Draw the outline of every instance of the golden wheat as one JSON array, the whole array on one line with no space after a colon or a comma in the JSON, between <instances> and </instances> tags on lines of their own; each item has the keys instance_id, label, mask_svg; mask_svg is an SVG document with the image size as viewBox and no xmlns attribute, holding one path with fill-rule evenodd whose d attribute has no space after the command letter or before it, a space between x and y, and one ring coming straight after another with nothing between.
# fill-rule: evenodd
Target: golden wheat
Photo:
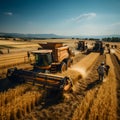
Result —
<instances>
[{"instance_id":1,"label":"golden wheat","mask_svg":"<svg viewBox=\"0 0 120 120\"><path fill-rule=\"evenodd\" d=\"M96 88L92 90L88 91L85 97L78 107L74 113L73 118L73 120L97 120L116 120L117 113L117 102L116 89L116 85L117 87L115 76L114 67L111 60L110 55L107 54L106 57L106 63L111 66L110 70L109 75L105 80L107 80L99 87L101 88Z\"/></svg>"},{"instance_id":2,"label":"golden wheat","mask_svg":"<svg viewBox=\"0 0 120 120\"><path fill-rule=\"evenodd\" d=\"M22 86L18 86L14 89L8 89L8 91L0 93L0 107L5 105L12 101L12 100L18 96L22 95L23 94L27 91L31 89L30 88L29 86L21 85Z\"/></svg>"},{"instance_id":3,"label":"golden wheat","mask_svg":"<svg viewBox=\"0 0 120 120\"><path fill-rule=\"evenodd\" d=\"M1 118L4 120L14 119L15 120L21 118L27 114L27 113L31 112L32 109L34 109L34 107L38 104L41 97L41 96L40 92L36 91L31 91L27 92L24 94L17 97L17 95L14 100L13 100L8 104L5 106L0 107L0 112L1 110L0 117Z\"/></svg>"},{"instance_id":4,"label":"golden wheat","mask_svg":"<svg viewBox=\"0 0 120 120\"><path fill-rule=\"evenodd\" d=\"M78 106L73 115L73 116L72 120L86 120L87 118L86 117L89 111L90 105L92 104L94 96L96 92L96 91L91 90L88 92L87 93L81 104Z\"/></svg>"},{"instance_id":5,"label":"golden wheat","mask_svg":"<svg viewBox=\"0 0 120 120\"><path fill-rule=\"evenodd\" d=\"M115 76L114 67L111 60L110 55L106 55L106 62L109 66L110 64L111 69L110 67L110 72L108 78L106 78L106 82L101 86L100 87L100 88L97 95L96 99L95 99L93 104L90 110L89 119L91 120L95 119L102 120L100 119L106 120L106 119L111 120L115 119L114 120L118 119L116 118L117 114L117 105L116 86L117 86Z\"/></svg>"}]
</instances>

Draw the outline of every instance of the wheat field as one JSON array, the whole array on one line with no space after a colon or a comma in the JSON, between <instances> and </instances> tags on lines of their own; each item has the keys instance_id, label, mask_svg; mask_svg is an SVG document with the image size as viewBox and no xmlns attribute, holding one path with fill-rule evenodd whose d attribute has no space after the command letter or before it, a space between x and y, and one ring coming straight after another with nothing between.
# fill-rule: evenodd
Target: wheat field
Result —
<instances>
[{"instance_id":1,"label":"wheat field","mask_svg":"<svg viewBox=\"0 0 120 120\"><path fill-rule=\"evenodd\" d=\"M91 53L87 55L82 54L80 51L76 51L76 40L72 40L66 39L64 40L58 39L58 43L60 40L74 49L76 53L74 58L73 65L66 71L62 73L57 73L57 75L70 77L73 81L73 85L72 92L63 93L62 99L57 99L53 97L51 101L45 98L46 90L36 85L34 86L30 83L26 83L19 85L20 84L15 84L10 87L11 83L6 79L0 80L1 83L0 88L5 87L8 89L1 90L0 95L0 120L18 120L16 119L25 120L32 120L30 119L37 120L116 120L120 119L120 101L119 103L120 95L120 73L119 75L120 70L119 59L120 61L119 54L120 52L119 45L117 49L111 49L111 54L107 54L101 55L98 53ZM19 48L19 52L17 53L11 48L11 54L6 53L0 56L0 71L2 76L5 67L6 68L13 67L19 64L24 70L26 62L28 67L29 61L24 59L28 47L30 51L39 47L37 43L46 42L46 40L43 40L27 42L16 41L10 40L8 43L4 40L0 40L0 45L6 45L14 47L17 49ZM110 70L108 76L105 77L102 83L98 81L98 77L97 68L103 60L110 66ZM55 41L50 39L49 41L53 42ZM34 58L32 55L31 59L34 60ZM25 51L22 47L26 47ZM89 44L91 47L91 40ZM6 48L2 48L5 50Z\"/></svg>"}]
</instances>

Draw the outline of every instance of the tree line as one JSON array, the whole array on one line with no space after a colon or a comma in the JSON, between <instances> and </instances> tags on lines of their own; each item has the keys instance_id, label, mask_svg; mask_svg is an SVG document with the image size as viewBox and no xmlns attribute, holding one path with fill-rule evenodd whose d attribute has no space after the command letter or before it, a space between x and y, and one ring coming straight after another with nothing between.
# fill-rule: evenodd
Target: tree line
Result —
<instances>
[{"instance_id":1,"label":"tree line","mask_svg":"<svg viewBox=\"0 0 120 120\"><path fill-rule=\"evenodd\" d=\"M120 42L120 38L118 37L111 37L113 38L107 37L109 38L103 38L102 41L111 42Z\"/></svg>"}]
</instances>

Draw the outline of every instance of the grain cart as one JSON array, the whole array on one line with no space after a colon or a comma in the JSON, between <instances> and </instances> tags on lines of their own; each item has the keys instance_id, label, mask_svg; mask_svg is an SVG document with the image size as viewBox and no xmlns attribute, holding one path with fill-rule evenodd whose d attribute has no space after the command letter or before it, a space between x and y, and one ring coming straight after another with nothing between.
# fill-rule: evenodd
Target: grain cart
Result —
<instances>
[{"instance_id":1,"label":"grain cart","mask_svg":"<svg viewBox=\"0 0 120 120\"><path fill-rule=\"evenodd\" d=\"M40 49L36 51L32 51L31 53L35 56L35 63L32 65L34 65L34 69L35 71L40 70L40 72L44 72L48 71L46 72L56 73L58 71L62 72L63 71L64 71L69 67L71 66L73 59L74 54L69 48L69 46L65 45L64 47L63 43L59 43L53 42L54 43L47 42L49 43L39 44L41 47Z\"/></svg>"},{"instance_id":2,"label":"grain cart","mask_svg":"<svg viewBox=\"0 0 120 120\"><path fill-rule=\"evenodd\" d=\"M39 73L34 71L30 71L21 69L14 68L10 68L9 70L8 68L7 74L7 78L12 82L18 83L31 82L32 82L34 86L36 84L44 88L46 88L56 91L67 91L71 89L73 84L71 79L70 78L66 76L64 77L56 75L43 73Z\"/></svg>"}]
</instances>

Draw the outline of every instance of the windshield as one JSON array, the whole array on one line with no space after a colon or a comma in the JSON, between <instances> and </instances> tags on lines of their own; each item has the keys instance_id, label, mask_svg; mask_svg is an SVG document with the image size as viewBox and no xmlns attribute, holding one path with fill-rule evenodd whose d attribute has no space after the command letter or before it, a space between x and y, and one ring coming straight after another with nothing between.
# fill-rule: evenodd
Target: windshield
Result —
<instances>
[{"instance_id":1,"label":"windshield","mask_svg":"<svg viewBox=\"0 0 120 120\"><path fill-rule=\"evenodd\" d=\"M45 54L35 54L36 65L43 66L47 66L51 64L52 62L52 55L49 53Z\"/></svg>"}]
</instances>

